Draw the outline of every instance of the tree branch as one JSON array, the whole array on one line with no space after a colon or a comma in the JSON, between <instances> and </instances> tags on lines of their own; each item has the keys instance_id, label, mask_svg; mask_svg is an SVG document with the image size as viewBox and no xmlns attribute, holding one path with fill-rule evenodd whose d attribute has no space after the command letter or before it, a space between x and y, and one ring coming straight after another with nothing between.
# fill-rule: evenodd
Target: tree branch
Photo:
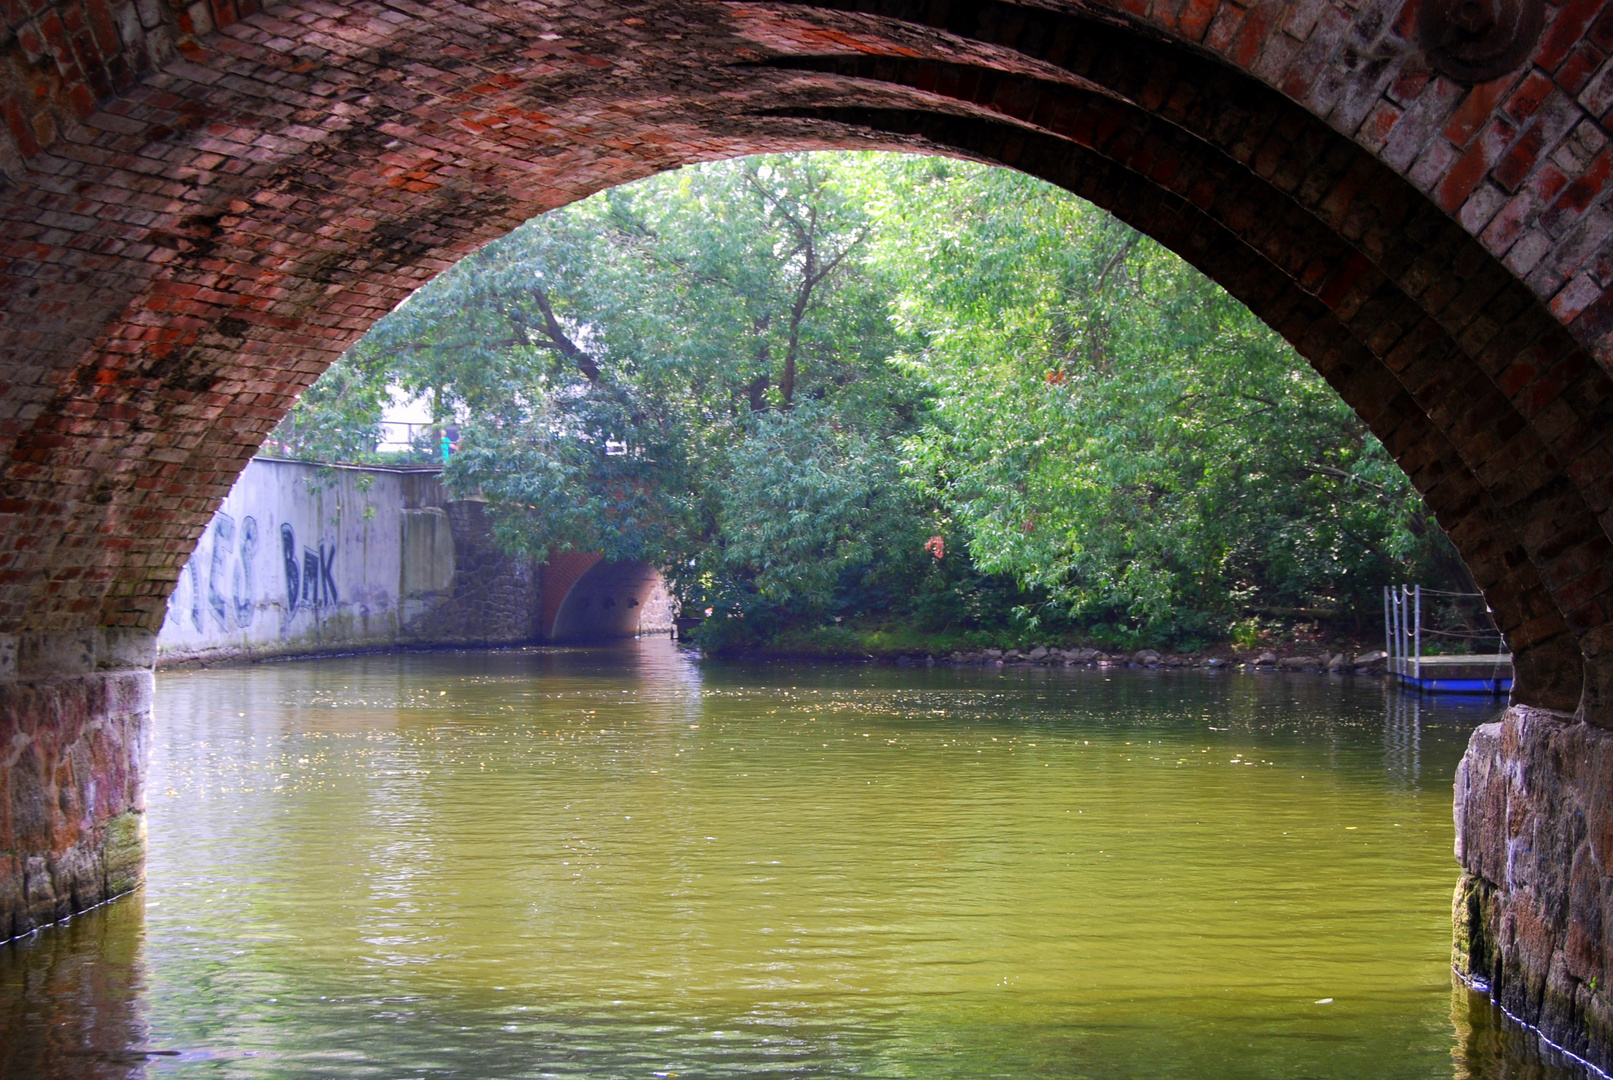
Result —
<instances>
[{"instance_id":1,"label":"tree branch","mask_svg":"<svg viewBox=\"0 0 1613 1080\"><path fill-rule=\"evenodd\" d=\"M554 313L548 298L541 286L534 284L531 288L531 294L545 320L545 331L553 345L560 353L573 362L590 384L598 384L601 377L600 371L595 361L569 338Z\"/></svg>"}]
</instances>

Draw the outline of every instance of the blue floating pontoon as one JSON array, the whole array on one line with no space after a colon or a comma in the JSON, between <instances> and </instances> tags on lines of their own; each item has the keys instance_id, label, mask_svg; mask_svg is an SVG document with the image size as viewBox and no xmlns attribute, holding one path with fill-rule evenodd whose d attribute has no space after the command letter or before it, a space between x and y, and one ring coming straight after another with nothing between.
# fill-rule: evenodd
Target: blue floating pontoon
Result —
<instances>
[{"instance_id":1,"label":"blue floating pontoon","mask_svg":"<svg viewBox=\"0 0 1613 1080\"><path fill-rule=\"evenodd\" d=\"M1401 586L1384 590L1386 643L1389 676L1403 687L1423 693L1448 693L1502 696L1510 694L1513 678L1512 657L1508 653L1426 656L1422 654L1422 586ZM1497 638L1497 634L1470 636Z\"/></svg>"}]
</instances>

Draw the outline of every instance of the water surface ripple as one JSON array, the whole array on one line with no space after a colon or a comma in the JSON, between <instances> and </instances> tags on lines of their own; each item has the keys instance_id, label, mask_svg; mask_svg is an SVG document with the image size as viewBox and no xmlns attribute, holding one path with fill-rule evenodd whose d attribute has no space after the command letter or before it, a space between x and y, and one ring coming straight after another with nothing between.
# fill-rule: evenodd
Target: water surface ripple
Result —
<instances>
[{"instance_id":1,"label":"water surface ripple","mask_svg":"<svg viewBox=\"0 0 1613 1080\"><path fill-rule=\"evenodd\" d=\"M1492 703L1417 705L1364 678L1136 671L754 666L693 662L662 641L612 649L381 656L160 674L150 790L150 869L145 891L0 951L0 1074L19 1077L351 1078L704 1077L1434 1077L1557 1078L1578 1074L1458 985L1449 970L1453 772L1472 726L1495 716Z\"/></svg>"}]
</instances>

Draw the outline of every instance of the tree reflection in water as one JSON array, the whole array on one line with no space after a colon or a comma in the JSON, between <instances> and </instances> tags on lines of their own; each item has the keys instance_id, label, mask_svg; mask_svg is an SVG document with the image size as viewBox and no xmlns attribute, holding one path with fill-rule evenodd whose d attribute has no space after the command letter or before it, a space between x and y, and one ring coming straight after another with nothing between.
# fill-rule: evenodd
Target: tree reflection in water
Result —
<instances>
[{"instance_id":1,"label":"tree reflection in water","mask_svg":"<svg viewBox=\"0 0 1613 1080\"><path fill-rule=\"evenodd\" d=\"M163 675L153 757L151 890L0 948L0 1080L428 1076L813 1075L1204 1077L1308 1076L1568 1080L1584 1072L1458 982L1447 1010L1452 773L1471 729L1499 711L1493 700L1416 699L1365 679L1305 674L791 667L694 662L665 641L611 649L370 657Z\"/></svg>"}]
</instances>

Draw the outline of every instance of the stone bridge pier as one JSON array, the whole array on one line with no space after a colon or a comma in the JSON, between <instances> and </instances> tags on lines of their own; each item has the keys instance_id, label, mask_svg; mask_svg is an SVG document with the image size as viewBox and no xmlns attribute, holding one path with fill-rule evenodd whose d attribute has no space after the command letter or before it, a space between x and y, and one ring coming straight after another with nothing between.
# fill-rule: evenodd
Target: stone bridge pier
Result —
<instances>
[{"instance_id":1,"label":"stone bridge pier","mask_svg":"<svg viewBox=\"0 0 1613 1080\"><path fill-rule=\"evenodd\" d=\"M83 911L135 887L142 878L145 843L143 779L150 725L155 635L144 630L10 635L0 638L0 809L0 942Z\"/></svg>"},{"instance_id":2,"label":"stone bridge pier","mask_svg":"<svg viewBox=\"0 0 1613 1080\"><path fill-rule=\"evenodd\" d=\"M526 218L609 186L693 162L770 149L877 148L947 154L1019 168L1087 198L1184 256L1288 339L1364 419L1414 481L1481 585L1517 660L1513 709L1475 737L1457 790L1462 880L1456 903L1457 961L1519 1015L1604 1065L1613 1061L1613 838L1608 797L1613 705L1613 0L603 0L583 5L544 0L0 0L0 933L20 933L138 882L150 641L185 558L241 467L301 390L374 321L425 280Z\"/></svg>"}]
</instances>

